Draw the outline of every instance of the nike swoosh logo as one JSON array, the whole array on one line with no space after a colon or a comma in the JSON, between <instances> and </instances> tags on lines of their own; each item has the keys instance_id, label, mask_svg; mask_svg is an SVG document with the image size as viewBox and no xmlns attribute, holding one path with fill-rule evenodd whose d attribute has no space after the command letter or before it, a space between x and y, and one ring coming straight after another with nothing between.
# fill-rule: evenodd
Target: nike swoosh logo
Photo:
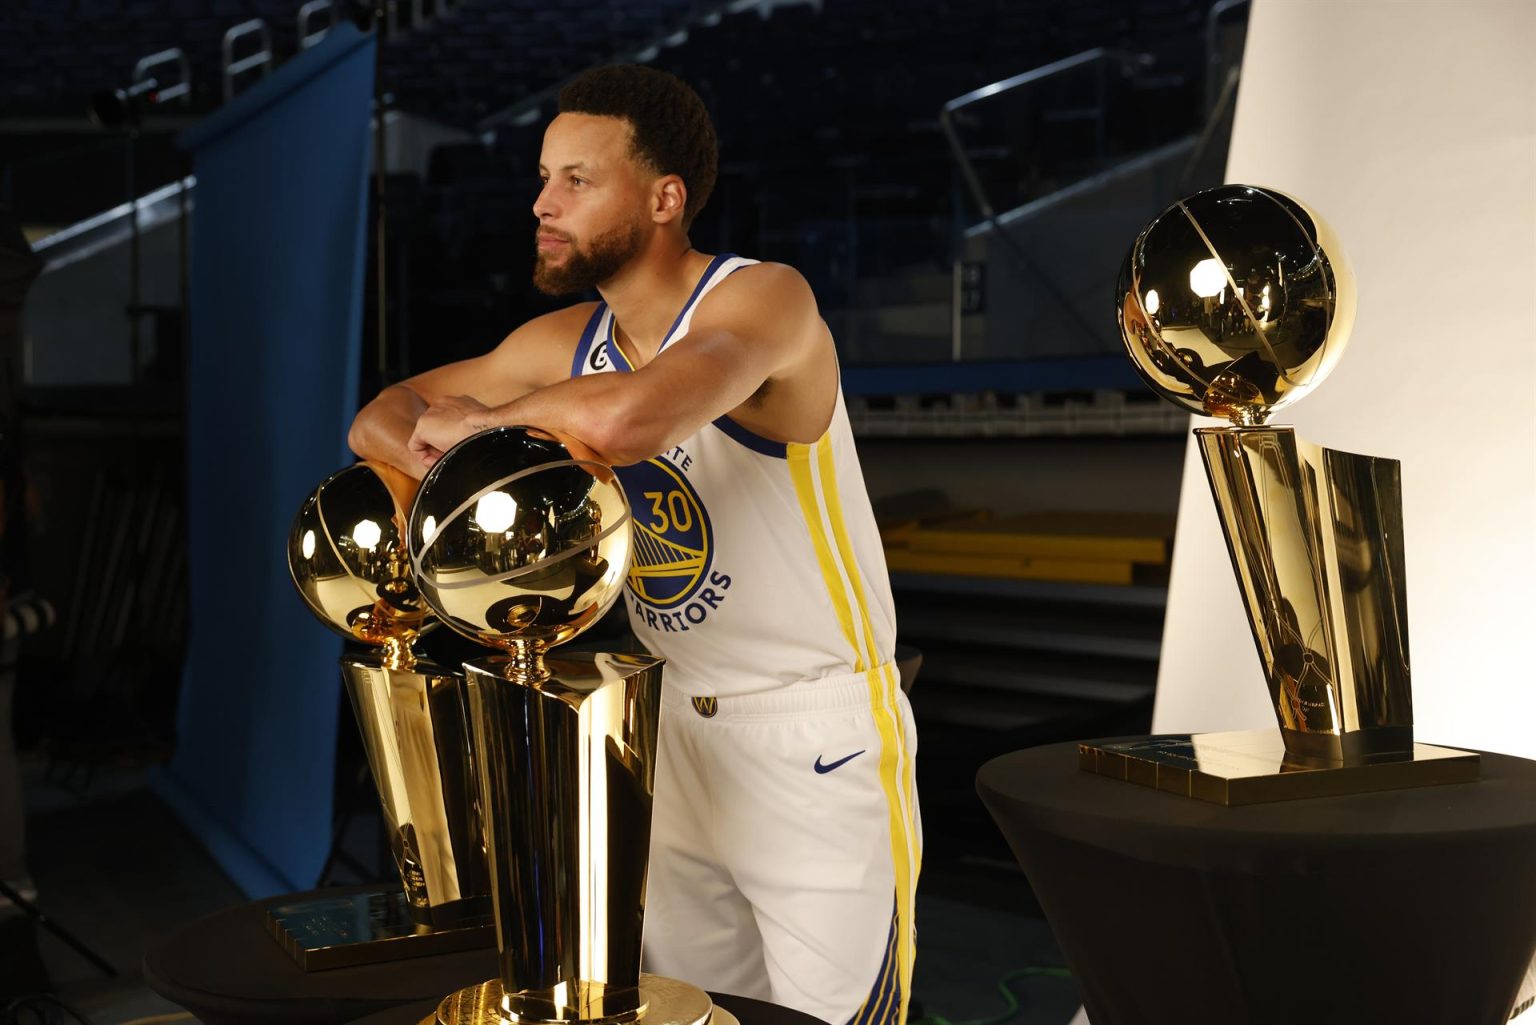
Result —
<instances>
[{"instance_id":1,"label":"nike swoosh logo","mask_svg":"<svg viewBox=\"0 0 1536 1025\"><path fill-rule=\"evenodd\" d=\"M814 770L819 774L824 774L832 771L861 754L866 752L862 749L828 764L823 764L819 755L814 765Z\"/></svg>"}]
</instances>

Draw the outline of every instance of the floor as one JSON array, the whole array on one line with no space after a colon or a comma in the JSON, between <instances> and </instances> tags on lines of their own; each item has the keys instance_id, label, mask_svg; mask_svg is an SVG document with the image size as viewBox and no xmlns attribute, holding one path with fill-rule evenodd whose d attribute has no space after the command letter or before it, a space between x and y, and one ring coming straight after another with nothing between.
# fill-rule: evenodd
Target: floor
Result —
<instances>
[{"instance_id":1,"label":"floor","mask_svg":"<svg viewBox=\"0 0 1536 1025\"><path fill-rule=\"evenodd\" d=\"M112 979L45 929L38 930L39 946L57 995L92 1025L118 1025L182 1010L144 987L138 968L147 941L180 924L246 898L145 787L143 769L100 770L88 787L67 787L43 778L42 761L31 758L22 764L27 788L29 864L38 890L37 905L54 921L107 961L120 974Z\"/></svg>"},{"instance_id":2,"label":"floor","mask_svg":"<svg viewBox=\"0 0 1536 1025\"><path fill-rule=\"evenodd\" d=\"M146 942L184 922L246 899L144 785L144 769L131 767L99 771L86 787L47 779L43 762L35 756L24 761L29 813L29 853L41 909L117 968L118 978L109 978L44 929L38 944L59 997L88 1025L158 1025L182 1010L147 989L138 972ZM1005 860L994 857L943 859L926 859L918 899L919 938L911 1022L926 1018L929 1025L1066 1025L1079 1005L1074 984L1060 967L1060 955L1020 873ZM67 1022L69 1014L54 1007L49 1022ZM16 1019L23 1025L49 1025L35 1016ZM999 988L1006 978L1010 997Z\"/></svg>"}]
</instances>

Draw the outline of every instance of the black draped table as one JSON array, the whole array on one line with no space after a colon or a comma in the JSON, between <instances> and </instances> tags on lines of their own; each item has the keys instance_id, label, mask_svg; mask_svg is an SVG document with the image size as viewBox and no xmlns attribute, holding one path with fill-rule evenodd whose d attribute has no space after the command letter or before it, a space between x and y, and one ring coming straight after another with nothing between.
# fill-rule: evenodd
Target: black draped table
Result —
<instances>
[{"instance_id":1,"label":"black draped table","mask_svg":"<svg viewBox=\"0 0 1536 1025\"><path fill-rule=\"evenodd\" d=\"M188 924L152 945L145 954L142 973L153 990L186 1008L205 1025L339 1025L366 1017L373 1025L413 1025L434 1010L439 999L456 989L495 977L499 968L494 947L355 967L304 972L265 930L265 909L310 897L357 892L356 887L274 898L229 908ZM743 1025L825 1025L820 1019L773 1004L732 995L711 993L716 1003L736 1015Z\"/></svg>"},{"instance_id":2,"label":"black draped table","mask_svg":"<svg viewBox=\"0 0 1536 1025\"><path fill-rule=\"evenodd\" d=\"M1056 744L999 757L981 768L977 787L1025 871L1079 985L1092 1025L1295 1025L1493 1025L1505 1021L1536 944L1536 761L1484 753L1479 782L1237 807L1222 807L1078 771L1076 744Z\"/></svg>"}]
</instances>

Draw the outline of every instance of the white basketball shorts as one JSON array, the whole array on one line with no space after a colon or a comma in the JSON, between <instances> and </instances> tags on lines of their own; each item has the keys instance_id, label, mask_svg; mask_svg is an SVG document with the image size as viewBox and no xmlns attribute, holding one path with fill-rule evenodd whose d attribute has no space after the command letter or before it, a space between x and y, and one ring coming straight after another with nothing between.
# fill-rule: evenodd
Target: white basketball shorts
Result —
<instances>
[{"instance_id":1,"label":"white basketball shorts","mask_svg":"<svg viewBox=\"0 0 1536 1025\"><path fill-rule=\"evenodd\" d=\"M644 968L712 990L778 1002L838 1025L902 1025L910 995L914 932L912 910L922 840L913 772L917 741L894 665L867 672L803 683L767 693L722 698L690 698L668 687L662 703L644 945Z\"/></svg>"}]
</instances>

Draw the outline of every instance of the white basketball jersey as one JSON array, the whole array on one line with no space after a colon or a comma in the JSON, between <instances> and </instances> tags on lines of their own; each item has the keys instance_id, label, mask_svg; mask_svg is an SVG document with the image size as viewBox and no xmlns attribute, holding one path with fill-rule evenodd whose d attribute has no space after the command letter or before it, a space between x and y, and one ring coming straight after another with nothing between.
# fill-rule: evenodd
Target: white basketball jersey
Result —
<instances>
[{"instance_id":1,"label":"white basketball jersey","mask_svg":"<svg viewBox=\"0 0 1536 1025\"><path fill-rule=\"evenodd\" d=\"M633 509L635 554L624 597L635 633L650 651L667 659L666 681L692 697L745 695L876 668L893 661L896 619L884 557L840 390L829 429L813 444L782 443L762 438L724 415L655 459L615 469ZM601 302L584 331L573 360L572 376L632 369L614 340L614 315ZM706 294L734 271L755 261L724 254L713 259L661 346L663 350L687 334L694 310Z\"/></svg>"}]
</instances>

